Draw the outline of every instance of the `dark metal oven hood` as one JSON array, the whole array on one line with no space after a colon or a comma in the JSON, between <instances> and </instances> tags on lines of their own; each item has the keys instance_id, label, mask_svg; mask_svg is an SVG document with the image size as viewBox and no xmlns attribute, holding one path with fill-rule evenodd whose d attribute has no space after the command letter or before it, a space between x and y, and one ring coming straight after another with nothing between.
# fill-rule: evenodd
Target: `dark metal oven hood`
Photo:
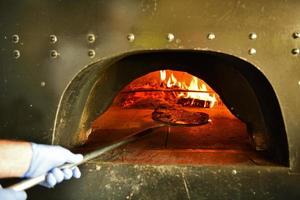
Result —
<instances>
[{"instance_id":1,"label":"dark metal oven hood","mask_svg":"<svg viewBox=\"0 0 300 200\"><path fill-rule=\"evenodd\" d=\"M41 194L47 199L233 199L279 199L286 198L295 199L300 196L300 133L300 95L299 91L300 83L299 57L300 53L300 31L299 20L300 3L281 0L269 2L237 0L223 1L219 0L207 1L198 0L184 1L159 0L109 1L37 1L0 1L0 48L0 138L31 140L35 142L58 144L68 147L74 147L84 140L84 133L96 116L105 111L117 93L127 83L145 73L161 69L164 64L205 77L209 82L213 72L220 72L218 78L211 82L225 98L229 107L235 108L237 113L251 121L258 137L261 132L268 132L267 137L271 138L271 149L280 164L276 166L204 165L153 165L121 164L96 160L90 162L82 167L83 175L81 179L64 183L53 190L47 190L38 187L31 190L29 194L32 199L39 199ZM219 86L226 78L236 90L227 90ZM243 94L239 99L231 99L231 91ZM240 106L249 100L258 106ZM102 99L101 104L95 105L95 99ZM106 86L102 84L104 80L110 82ZM110 80L107 74L114 75Z\"/></svg>"}]
</instances>

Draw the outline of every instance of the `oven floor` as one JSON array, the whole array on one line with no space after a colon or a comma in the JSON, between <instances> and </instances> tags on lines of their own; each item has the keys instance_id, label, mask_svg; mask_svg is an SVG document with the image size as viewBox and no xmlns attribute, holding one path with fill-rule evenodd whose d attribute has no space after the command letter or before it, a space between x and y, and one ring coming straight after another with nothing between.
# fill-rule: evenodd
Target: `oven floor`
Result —
<instances>
[{"instance_id":1,"label":"oven floor","mask_svg":"<svg viewBox=\"0 0 300 200\"><path fill-rule=\"evenodd\" d=\"M207 112L210 116L211 122L205 125L190 127L161 127L148 130L148 134L134 142L110 152L98 158L98 159L107 161L129 163L158 164L190 164L195 165L228 164L263 165L269 165L271 164L262 153L257 152L251 147L245 124L235 117L225 109L223 107L214 109L197 109L197 111ZM87 142L76 151L87 152L120 140L155 124L151 118L152 109L123 109L114 105L92 124L92 132L89 136Z\"/></svg>"}]
</instances>

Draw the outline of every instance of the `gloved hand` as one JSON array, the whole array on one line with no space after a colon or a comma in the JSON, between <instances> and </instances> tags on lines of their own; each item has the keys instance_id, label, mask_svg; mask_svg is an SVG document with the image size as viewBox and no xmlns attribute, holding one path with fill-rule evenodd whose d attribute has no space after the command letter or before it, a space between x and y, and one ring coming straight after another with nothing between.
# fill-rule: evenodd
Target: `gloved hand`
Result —
<instances>
[{"instance_id":1,"label":"gloved hand","mask_svg":"<svg viewBox=\"0 0 300 200\"><path fill-rule=\"evenodd\" d=\"M26 173L23 176L27 178L32 177L36 177L48 173L46 177L46 181L40 185L48 187L54 187L58 183L62 182L63 180L67 180L71 178L71 177L80 178L81 174L77 166L73 169L64 169L62 170L57 167L62 165L66 163L76 163L80 162L84 157L80 154L74 154L68 150L62 147L58 146L45 145L32 143L32 158L30 166Z\"/></svg>"},{"instance_id":2,"label":"gloved hand","mask_svg":"<svg viewBox=\"0 0 300 200\"><path fill-rule=\"evenodd\" d=\"M22 191L16 191L9 189L2 189L1 184L0 186L0 199L3 200L25 200L27 199L27 195L26 192Z\"/></svg>"}]
</instances>

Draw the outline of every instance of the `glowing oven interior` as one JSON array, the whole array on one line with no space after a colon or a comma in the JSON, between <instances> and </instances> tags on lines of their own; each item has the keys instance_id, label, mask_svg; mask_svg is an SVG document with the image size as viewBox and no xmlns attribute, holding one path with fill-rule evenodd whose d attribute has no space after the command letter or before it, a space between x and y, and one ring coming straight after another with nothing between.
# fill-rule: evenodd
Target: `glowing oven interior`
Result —
<instances>
[{"instance_id":1,"label":"glowing oven interior","mask_svg":"<svg viewBox=\"0 0 300 200\"><path fill-rule=\"evenodd\" d=\"M115 162L145 164L191 164L195 165L212 164L276 165L288 165L288 156L286 138L280 110L276 97L270 85L264 76L252 65L236 58L212 53L205 53L199 56L193 53L179 54L169 52L164 54L136 55L126 57L106 67L99 67L95 64L90 72L82 72L83 76L69 86L63 99L57 119L61 122L67 119L66 123L60 123L56 130L55 143L67 146L71 144L73 148L87 152L120 140L138 132L144 131L148 134L138 140L104 155L99 160ZM70 105L82 106L82 110L76 109ZM75 116L81 116L77 123ZM70 125L80 124L74 128ZM90 81L91 88L87 87ZM74 95L74 90L79 93Z\"/></svg>"}]
</instances>

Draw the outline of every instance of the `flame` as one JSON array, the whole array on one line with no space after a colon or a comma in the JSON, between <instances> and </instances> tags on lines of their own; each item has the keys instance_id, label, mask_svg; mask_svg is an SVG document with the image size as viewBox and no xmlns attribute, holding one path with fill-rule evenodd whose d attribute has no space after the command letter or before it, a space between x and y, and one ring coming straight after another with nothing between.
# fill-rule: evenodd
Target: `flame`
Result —
<instances>
[{"instance_id":1,"label":"flame","mask_svg":"<svg viewBox=\"0 0 300 200\"><path fill-rule=\"evenodd\" d=\"M217 101L216 96L215 94L212 94L208 92L207 87L205 83L199 83L199 79L198 78L193 76L191 81L189 85L186 85L185 81L179 82L173 73L171 73L167 80L167 74L166 70L160 70L160 79L162 83L165 83L166 88L173 88L185 90L189 91L187 92L179 92L178 97L183 98L189 98L193 99L192 103L192 105L195 99L202 100L208 103L209 103L211 109L214 106ZM198 86L201 85L200 87Z\"/></svg>"},{"instance_id":2,"label":"flame","mask_svg":"<svg viewBox=\"0 0 300 200\"><path fill-rule=\"evenodd\" d=\"M208 91L206 86L203 82L199 88L198 78L194 77L193 77L190 84L188 88L188 90L200 91L204 91L202 92L187 92L187 96L186 94L185 98L189 98L202 100L210 102L210 107L213 107L216 102L216 98L215 94L211 95L206 91Z\"/></svg>"},{"instance_id":3,"label":"flame","mask_svg":"<svg viewBox=\"0 0 300 200\"><path fill-rule=\"evenodd\" d=\"M166 70L160 70L160 76L161 82L164 82L166 79Z\"/></svg>"}]
</instances>

